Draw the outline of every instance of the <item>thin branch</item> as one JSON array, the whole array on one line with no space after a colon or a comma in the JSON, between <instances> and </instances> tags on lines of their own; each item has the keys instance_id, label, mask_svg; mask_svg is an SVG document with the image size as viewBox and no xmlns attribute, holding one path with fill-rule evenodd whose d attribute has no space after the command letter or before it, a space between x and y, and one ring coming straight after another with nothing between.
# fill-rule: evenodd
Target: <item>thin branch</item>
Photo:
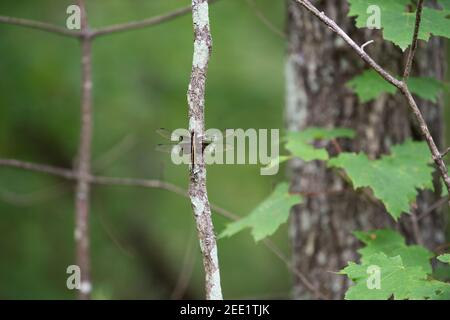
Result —
<instances>
[{"instance_id":1,"label":"thin branch","mask_svg":"<svg viewBox=\"0 0 450 320\"><path fill-rule=\"evenodd\" d=\"M187 192L183 189L173 184L159 180L138 179L128 178L119 178L100 176L90 176L90 182L94 184L101 185L114 185L127 186L149 188L154 188L163 189L184 197L188 197Z\"/></svg>"},{"instance_id":2,"label":"thin branch","mask_svg":"<svg viewBox=\"0 0 450 320\"><path fill-rule=\"evenodd\" d=\"M415 54L418 44L418 39L420 27L423 8L424 1L423 0L419 0L417 5L416 14L415 27L412 41L411 46L409 51L405 68L403 78L404 82L407 82L408 79L412 68L412 64L414 59Z\"/></svg>"},{"instance_id":3,"label":"thin branch","mask_svg":"<svg viewBox=\"0 0 450 320\"><path fill-rule=\"evenodd\" d=\"M435 143L430 133L427 125L406 83L397 79L390 74L378 64L340 28L333 20L326 16L324 12L321 12L307 0L293 0L304 7L318 18L334 32L340 36L361 58L387 81L397 87L405 97L410 108L419 124L421 131L423 137L426 141L432 154L433 159L445 183L447 189L450 194L450 179L447 168Z\"/></svg>"},{"instance_id":4,"label":"thin branch","mask_svg":"<svg viewBox=\"0 0 450 320\"><path fill-rule=\"evenodd\" d=\"M88 175L88 182L92 184L103 185L116 185L137 187L150 188L157 188L166 190L184 197L188 197L187 191L177 186L164 181L145 179L122 178ZM79 179L79 172L72 170L49 165L39 164L13 159L0 159L0 166L27 170L40 173L56 176L64 179L76 181ZM223 215L230 218L231 212L228 217L226 213Z\"/></svg>"},{"instance_id":5,"label":"thin branch","mask_svg":"<svg viewBox=\"0 0 450 320\"><path fill-rule=\"evenodd\" d=\"M410 217L412 226L413 236L416 243L417 244L422 246L424 245L423 240L423 238L420 230L418 213L417 210L417 206L414 206L411 211L411 213Z\"/></svg>"},{"instance_id":6,"label":"thin branch","mask_svg":"<svg viewBox=\"0 0 450 320\"><path fill-rule=\"evenodd\" d=\"M333 146L336 150L337 154L339 154L343 152L343 150L341 146L337 140L338 139L333 138L335 139L331 139L331 142Z\"/></svg>"},{"instance_id":7,"label":"thin branch","mask_svg":"<svg viewBox=\"0 0 450 320\"><path fill-rule=\"evenodd\" d=\"M92 125L92 56L91 39L89 36L89 29L86 10L84 0L78 0L78 4L81 10L81 28L83 36L80 38L81 46L81 67L82 71L81 104L81 120L80 137L78 150L77 187L76 185L75 205L76 209L75 216L76 261L81 271L81 287L79 291L79 299L89 299L92 287L90 272L89 216L90 180L89 182L91 161Z\"/></svg>"},{"instance_id":8,"label":"thin branch","mask_svg":"<svg viewBox=\"0 0 450 320\"><path fill-rule=\"evenodd\" d=\"M101 225L107 236L111 241L117 248L119 251L128 257L133 258L137 257L134 253L127 248L126 244L122 243L122 242L115 234L112 227L109 223L105 217L104 211L105 210L101 209L97 211L97 213L100 219L99 220Z\"/></svg>"},{"instance_id":9,"label":"thin branch","mask_svg":"<svg viewBox=\"0 0 450 320\"><path fill-rule=\"evenodd\" d=\"M300 4L322 21L326 25L334 32L340 36L358 55L362 59L378 73L386 80L395 86L400 89L402 86L402 81L400 81L390 74L376 62L352 39L347 35L345 31L340 28L334 21L325 15L325 13L320 11L315 7L307 0L293 0Z\"/></svg>"},{"instance_id":10,"label":"thin branch","mask_svg":"<svg viewBox=\"0 0 450 320\"><path fill-rule=\"evenodd\" d=\"M319 291L318 287L311 283L306 276L295 267L283 253L279 247L268 238L263 240L264 245L276 255L280 260L284 262L288 269L297 276L298 276L301 282L305 285L306 289L314 295L316 299L328 299L328 297Z\"/></svg>"},{"instance_id":11,"label":"thin branch","mask_svg":"<svg viewBox=\"0 0 450 320\"><path fill-rule=\"evenodd\" d=\"M441 158L444 158L450 151L450 147L448 147L443 153L442 151Z\"/></svg>"},{"instance_id":12,"label":"thin branch","mask_svg":"<svg viewBox=\"0 0 450 320\"><path fill-rule=\"evenodd\" d=\"M158 16L153 17L140 21L136 21L124 23L96 29L92 33L92 37L97 37L110 34L138 29L156 25L173 19L191 12L191 6L186 6L188 7L181 8L169 13Z\"/></svg>"},{"instance_id":13,"label":"thin branch","mask_svg":"<svg viewBox=\"0 0 450 320\"><path fill-rule=\"evenodd\" d=\"M170 300L179 300L183 298L187 288L189 284L190 279L192 278L193 270L196 258L195 244L195 240L194 233L191 233L187 242L187 246L183 260L182 266L179 273L178 277L177 282L170 296Z\"/></svg>"},{"instance_id":14,"label":"thin branch","mask_svg":"<svg viewBox=\"0 0 450 320\"><path fill-rule=\"evenodd\" d=\"M12 17L4 16L0 16L0 23L21 26L37 30L39 30L64 36L79 38L81 36L81 32L65 29L67 28L60 27L49 23L26 19Z\"/></svg>"},{"instance_id":15,"label":"thin branch","mask_svg":"<svg viewBox=\"0 0 450 320\"><path fill-rule=\"evenodd\" d=\"M56 199L66 192L71 191L72 188L68 189L65 182L61 182L32 192L26 193L19 193L11 191L4 187L0 187L0 199L7 203L11 204L15 206L26 207L35 205L38 203L48 202L50 200Z\"/></svg>"},{"instance_id":16,"label":"thin branch","mask_svg":"<svg viewBox=\"0 0 450 320\"><path fill-rule=\"evenodd\" d=\"M259 20L271 31L275 34L282 38L286 38L286 34L278 28L265 16L263 12L259 9L254 0L246 0L247 3L254 11Z\"/></svg>"},{"instance_id":17,"label":"thin branch","mask_svg":"<svg viewBox=\"0 0 450 320\"><path fill-rule=\"evenodd\" d=\"M173 19L187 14L192 11L192 6L185 6L187 7L180 8L168 13L146 19L140 21L136 21L119 24L106 27L100 28L93 30L91 36L93 37L97 37L105 35L139 29L160 24L169 21ZM213 3L218 0L211 0L208 2Z\"/></svg>"},{"instance_id":18,"label":"thin branch","mask_svg":"<svg viewBox=\"0 0 450 320\"><path fill-rule=\"evenodd\" d=\"M93 168L99 170L103 170L124 155L128 154L128 153L136 144L136 137L132 133L127 135L114 145L108 150L98 157L99 158L94 159L92 164Z\"/></svg>"},{"instance_id":19,"label":"thin branch","mask_svg":"<svg viewBox=\"0 0 450 320\"><path fill-rule=\"evenodd\" d=\"M447 190L450 195L450 178L448 175L448 171L445 162L444 162L440 152L437 147L430 133L427 125L418 106L417 105L406 83L402 83L401 91L406 98L409 105L411 109L417 120L421 130L422 135L426 141L432 154L433 160L438 168L446 186Z\"/></svg>"},{"instance_id":20,"label":"thin branch","mask_svg":"<svg viewBox=\"0 0 450 320\"><path fill-rule=\"evenodd\" d=\"M214 229L211 217L211 210L207 194L206 179L206 166L203 152L201 147L195 147L200 145L197 140L204 136L205 104L205 97L207 70L212 48L212 38L210 30L209 17L209 9L208 0L192 0L192 16L194 31L194 50L191 76L187 94L188 103L189 129L192 135L191 143L193 147L191 151L191 157L189 191L192 207L197 226L198 235L203 258L203 263L205 274L205 288L207 300L222 300L222 293L220 281L220 269L218 259L217 246Z\"/></svg>"},{"instance_id":21,"label":"thin branch","mask_svg":"<svg viewBox=\"0 0 450 320\"><path fill-rule=\"evenodd\" d=\"M27 170L31 171L44 173L48 174L71 180L77 179L77 175L71 170L48 165L32 163L18 160L14 159L0 159L0 166L10 167Z\"/></svg>"},{"instance_id":22,"label":"thin branch","mask_svg":"<svg viewBox=\"0 0 450 320\"><path fill-rule=\"evenodd\" d=\"M446 253L447 250L445 249L450 248L450 243L445 243L443 244L442 244L438 246L432 250L436 255L439 255L443 253Z\"/></svg>"},{"instance_id":23,"label":"thin branch","mask_svg":"<svg viewBox=\"0 0 450 320\"><path fill-rule=\"evenodd\" d=\"M449 197L447 196L445 196L438 200L433 204L429 207L417 217L418 222L430 214L437 209L438 209L449 201Z\"/></svg>"},{"instance_id":24,"label":"thin branch","mask_svg":"<svg viewBox=\"0 0 450 320\"><path fill-rule=\"evenodd\" d=\"M184 189L172 184L160 180L152 179L128 178L120 178L97 175L89 175L89 183L100 185L117 185L134 187L153 188L158 188L166 190L179 195L187 197L187 193ZM70 180L78 180L78 173L72 170L54 166L29 162L13 159L0 159L0 167L9 167L31 171L55 176ZM320 196L326 194L338 194L342 192L342 190L327 190L323 192L311 192L309 191L290 193L307 197L311 197ZM239 216L213 204L211 204L211 208L230 220L236 220L240 218Z\"/></svg>"},{"instance_id":25,"label":"thin branch","mask_svg":"<svg viewBox=\"0 0 450 320\"><path fill-rule=\"evenodd\" d=\"M164 14L139 21L134 21L100 28L90 31L90 37L92 38L105 35L139 29L160 24L174 19L180 16L182 16L191 12L191 6L186 6ZM79 38L83 37L83 32L81 31L67 30L69 29L45 22L5 16L0 16L0 23L25 27L70 37ZM209 0L210 4L217 2L219 0Z\"/></svg>"}]
</instances>

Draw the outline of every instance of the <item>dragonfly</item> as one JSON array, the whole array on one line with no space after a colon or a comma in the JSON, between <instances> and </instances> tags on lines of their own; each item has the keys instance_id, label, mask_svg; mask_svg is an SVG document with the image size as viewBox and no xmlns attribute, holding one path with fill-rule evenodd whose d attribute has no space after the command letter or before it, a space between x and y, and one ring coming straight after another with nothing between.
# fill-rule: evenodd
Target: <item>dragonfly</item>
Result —
<instances>
[{"instance_id":1,"label":"dragonfly","mask_svg":"<svg viewBox=\"0 0 450 320\"><path fill-rule=\"evenodd\" d=\"M227 130L224 132L218 130L218 134L206 134L202 137L196 138L194 131L190 132L185 129L186 133L177 135L164 128L160 128L155 131L165 139L170 140L170 142L163 144L158 144L156 148L157 151L169 153L176 152L182 155L190 155L190 165L195 164L197 152L201 150L202 153L211 155L221 153L232 149L231 145L223 143L223 139L235 133Z\"/></svg>"}]
</instances>

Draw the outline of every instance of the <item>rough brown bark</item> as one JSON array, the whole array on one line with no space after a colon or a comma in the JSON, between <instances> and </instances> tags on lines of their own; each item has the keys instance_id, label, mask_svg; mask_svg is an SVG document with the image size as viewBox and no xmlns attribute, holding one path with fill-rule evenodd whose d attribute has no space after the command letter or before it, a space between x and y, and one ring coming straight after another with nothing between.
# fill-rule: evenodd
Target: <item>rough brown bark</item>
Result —
<instances>
[{"instance_id":1,"label":"rough brown bark","mask_svg":"<svg viewBox=\"0 0 450 320\"><path fill-rule=\"evenodd\" d=\"M365 65L345 43L329 30L315 17L292 1L288 1L288 46L286 70L286 119L288 130L301 130L310 126L329 127L348 127L357 130L357 139L350 141L341 141L344 151L364 151L372 158L388 152L391 145L402 142L407 138L421 139L420 133L403 96L399 94L392 96L384 95L373 102L362 105L355 96L344 84L365 69ZM326 190L339 189L343 192L307 198L304 204L293 209L291 224L291 238L293 250L293 262L297 268L315 280L317 286L331 298L341 298L348 284L344 278L331 272L341 270L347 261L357 259L356 251L359 245L350 232L356 230L368 230L376 228L392 227L400 229L410 242L422 242L431 249L444 240L443 223L436 211L419 221L420 235L415 232L411 217L405 215L397 226L388 215L382 204L360 192L356 192L333 171L329 170L320 162L304 163L296 160L290 164L290 174L294 191L320 193ZM348 7L346 1L322 1L313 2L316 6L334 20L358 43L362 44L372 39L376 42L364 49L392 74L402 75L406 56L400 49L382 40L378 32L356 29L352 20L347 17ZM420 42L412 74L443 78L445 69L443 40L433 39L426 45ZM443 130L442 115L442 99L436 104L417 100L438 147L442 148ZM416 211L418 215L438 199L435 194L428 192L421 195ZM302 283L295 277L294 282L294 298L310 298ZM330 146L331 153L337 151Z\"/></svg>"}]
</instances>

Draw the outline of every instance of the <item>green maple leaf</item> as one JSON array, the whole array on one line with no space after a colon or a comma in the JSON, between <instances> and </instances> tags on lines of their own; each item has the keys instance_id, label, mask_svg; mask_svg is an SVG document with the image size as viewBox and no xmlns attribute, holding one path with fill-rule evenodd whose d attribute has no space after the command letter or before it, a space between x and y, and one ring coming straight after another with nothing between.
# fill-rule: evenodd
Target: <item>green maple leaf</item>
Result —
<instances>
[{"instance_id":1,"label":"green maple leaf","mask_svg":"<svg viewBox=\"0 0 450 320\"><path fill-rule=\"evenodd\" d=\"M274 167L276 167L285 162L293 158L291 157L293 156L287 156L281 155L272 159L271 160L269 164L264 168L268 169Z\"/></svg>"},{"instance_id":2,"label":"green maple leaf","mask_svg":"<svg viewBox=\"0 0 450 320\"><path fill-rule=\"evenodd\" d=\"M395 146L391 148L391 154L384 156L377 160L369 160L365 154L341 153L338 157L330 159L327 166L344 169L351 180L355 189L364 187L368 187L372 189L375 197L381 200L385 206L387 210L396 221L399 218L402 212L409 212L411 203L416 199L418 193L417 189L433 188L432 179L433 168L429 166L430 158L430 154L427 145L423 142L415 142L408 140L403 144Z\"/></svg>"},{"instance_id":3,"label":"green maple leaf","mask_svg":"<svg viewBox=\"0 0 450 320\"><path fill-rule=\"evenodd\" d=\"M370 69L365 71L361 74L356 76L346 84L357 94L359 99L363 104L377 98L384 93L394 94L397 92L397 88L381 77L376 71ZM439 93L442 91L444 87L443 83L435 79L426 77L410 77L408 81L408 86L411 92L423 99L436 103Z\"/></svg>"},{"instance_id":4,"label":"green maple leaf","mask_svg":"<svg viewBox=\"0 0 450 320\"><path fill-rule=\"evenodd\" d=\"M384 79L375 71L370 69L364 72L360 75L356 76L350 81L347 84L357 95L362 103L368 102L378 97L383 93L387 93L394 94L398 89Z\"/></svg>"},{"instance_id":5,"label":"green maple leaf","mask_svg":"<svg viewBox=\"0 0 450 320\"><path fill-rule=\"evenodd\" d=\"M320 160L329 160L329 155L325 148L316 148L311 143L317 140L329 140L342 137L343 138L354 138L354 131L346 128L327 129L321 128L309 128L302 131L296 132L288 132L287 139L286 148L292 155L305 161Z\"/></svg>"},{"instance_id":6,"label":"green maple leaf","mask_svg":"<svg viewBox=\"0 0 450 320\"><path fill-rule=\"evenodd\" d=\"M414 300L450 300L450 284L439 281L433 280L425 281L421 282L418 286L411 290L411 292L408 297L409 299Z\"/></svg>"},{"instance_id":7,"label":"green maple leaf","mask_svg":"<svg viewBox=\"0 0 450 320\"><path fill-rule=\"evenodd\" d=\"M349 300L363 300L367 299L371 300L388 299L392 297L395 299L406 299L414 289L420 286L427 277L427 273L420 267L411 267L405 266L400 256L393 257L389 257L383 253L377 253L363 259L361 264L349 263L349 265L341 271L341 274L345 274L355 283L346 293L345 298ZM380 287L370 286L371 278L374 275L369 271L374 269L379 270Z\"/></svg>"},{"instance_id":8,"label":"green maple leaf","mask_svg":"<svg viewBox=\"0 0 450 320\"><path fill-rule=\"evenodd\" d=\"M349 17L356 17L356 27L363 28L367 27L367 22L372 13L367 11L370 5L374 5L380 7L381 17L381 27L383 30L383 37L397 45L404 51L411 43L415 25L415 12L407 12L407 6L412 4L412 0L348 0L350 6ZM439 0L443 8L442 10L426 7L423 10L421 27L419 31L419 39L428 41L431 35L440 36L450 38L450 20L448 16L450 12L448 0Z\"/></svg>"},{"instance_id":9,"label":"green maple leaf","mask_svg":"<svg viewBox=\"0 0 450 320\"><path fill-rule=\"evenodd\" d=\"M289 192L289 185L286 183L280 183L275 189L271 195L265 200L247 216L235 222L229 224L220 235L220 237L229 237L237 233L246 228L251 228L253 236L256 242L266 237L271 235L278 229L280 225L286 222L289 216L290 210L292 206L301 203L302 199L299 195L291 195Z\"/></svg>"},{"instance_id":10,"label":"green maple leaf","mask_svg":"<svg viewBox=\"0 0 450 320\"><path fill-rule=\"evenodd\" d=\"M295 157L302 159L303 161L324 160L329 160L329 155L325 148L316 147L311 144L315 141L322 140L328 140L338 138L352 138L356 135L353 130L346 128L329 129L312 127L302 131L288 132L286 137L282 139L286 142L285 148L292 154L288 155L281 155L272 159L266 168L277 166Z\"/></svg>"},{"instance_id":11,"label":"green maple leaf","mask_svg":"<svg viewBox=\"0 0 450 320\"><path fill-rule=\"evenodd\" d=\"M402 299L423 300L428 299L439 300L450 299L450 284L430 279L432 272L430 261L434 254L419 245L407 246L403 237L393 230L386 229L365 232L357 231L354 235L366 245L358 251L361 255L361 263L358 264L351 262L340 273L348 276L355 283L347 292L345 298L351 300L358 299L388 299L392 297L396 299ZM381 282L373 282L375 275ZM374 283L380 286L373 286ZM442 259L442 256L437 259Z\"/></svg>"},{"instance_id":12,"label":"green maple leaf","mask_svg":"<svg viewBox=\"0 0 450 320\"><path fill-rule=\"evenodd\" d=\"M358 231L353 234L366 245L363 248L357 251L364 257L369 256L373 254L382 252L383 253L390 257L400 256L405 266L409 267L418 266L422 268L426 273L431 274L432 270L430 263L430 259L434 256L430 251L420 246L413 245L408 247L403 237L398 233L393 230L387 229L380 230L376 230L367 232L362 232Z\"/></svg>"},{"instance_id":13,"label":"green maple leaf","mask_svg":"<svg viewBox=\"0 0 450 320\"><path fill-rule=\"evenodd\" d=\"M411 92L423 99L436 103L439 93L443 90L444 86L443 83L433 78L427 77L410 77L408 81L408 86Z\"/></svg>"}]
</instances>

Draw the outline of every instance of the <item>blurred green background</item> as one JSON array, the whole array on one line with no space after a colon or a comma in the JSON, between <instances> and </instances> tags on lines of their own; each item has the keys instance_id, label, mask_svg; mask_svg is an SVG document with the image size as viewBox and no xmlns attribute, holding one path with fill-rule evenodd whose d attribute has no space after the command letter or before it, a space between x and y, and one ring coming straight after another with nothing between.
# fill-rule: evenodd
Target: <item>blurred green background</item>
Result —
<instances>
[{"instance_id":1,"label":"blurred green background","mask_svg":"<svg viewBox=\"0 0 450 320\"><path fill-rule=\"evenodd\" d=\"M172 165L169 155L155 152L155 144L162 142L155 132L158 127L175 128L187 127L187 110L186 93L192 61L192 29L190 14L161 25L99 38L93 44L94 118L93 162L96 174L127 177L164 179L187 189L188 167ZM147 299L170 298L190 242L194 241L195 264L186 297L203 298L203 276L200 254L193 231L195 227L189 201L166 191L113 186L93 186L91 225L94 298L128 298ZM80 50L77 40L15 26L0 25L0 157L17 159L66 167L72 166L77 150L79 127L80 74ZM66 267L74 263L73 225L74 221L73 184L47 175L0 167L0 298L75 298L75 293L66 288ZM283 83L284 59L284 40L267 29L244 0L222 0L211 6L211 15L214 49L209 71L207 92L206 125L212 128L282 128L284 92ZM261 244L256 244L247 231L230 239L218 240L224 295L228 298L288 298L290 289L290 275L284 264ZM283 179L284 172L275 177L260 176L258 166L210 166L207 172L210 201L240 215L245 215L270 192L277 179ZM97 27L146 18L189 5L189 0L87 0L90 26ZM19 1L0 1L0 14L49 22L65 26L66 8L75 1ZM258 0L259 7L272 22L282 30L284 17L284 1ZM273 239L289 254L287 230L284 226ZM219 233L228 221L214 214L215 230Z\"/></svg>"},{"instance_id":2,"label":"blurred green background","mask_svg":"<svg viewBox=\"0 0 450 320\"><path fill-rule=\"evenodd\" d=\"M98 38L93 44L94 114L93 165L95 173L107 176L163 179L187 189L188 167L172 165L169 155L155 152L155 146L163 140L154 131L161 127L172 129L187 127L187 110L186 93L192 62L192 29L190 14L157 26ZM190 204L187 199L163 190L113 186L92 186L91 227L93 299L156 299L176 297L174 291L180 272L184 269L186 253L194 259L193 273L183 297L203 298L203 271ZM80 72L80 48L76 40L25 28L1 24L0 30L0 156L70 168L75 160L79 136ZM66 288L66 268L74 262L74 218L73 183L42 174L1 167L0 172L0 299L74 299L76 293ZM214 45L207 86L206 125L210 128L283 128L285 40L270 31L257 17L245 0L222 0L210 7ZM284 264L261 244L255 244L248 231L218 242L224 295L228 299L259 298L289 298L291 276ZM284 169L276 176L261 176L258 166L209 166L208 171L208 190L211 202L239 215L245 215L269 194L275 184L284 178ZM146 18L188 5L190 0L86 0L90 25L96 27ZM75 1L57 0L2 0L0 4L0 15L19 17L51 22L64 27L67 16L66 8ZM259 8L280 30L284 28L285 0L256 0ZM272 238L289 256L288 229L284 226ZM227 220L214 213L216 232L223 230Z\"/></svg>"}]
</instances>

